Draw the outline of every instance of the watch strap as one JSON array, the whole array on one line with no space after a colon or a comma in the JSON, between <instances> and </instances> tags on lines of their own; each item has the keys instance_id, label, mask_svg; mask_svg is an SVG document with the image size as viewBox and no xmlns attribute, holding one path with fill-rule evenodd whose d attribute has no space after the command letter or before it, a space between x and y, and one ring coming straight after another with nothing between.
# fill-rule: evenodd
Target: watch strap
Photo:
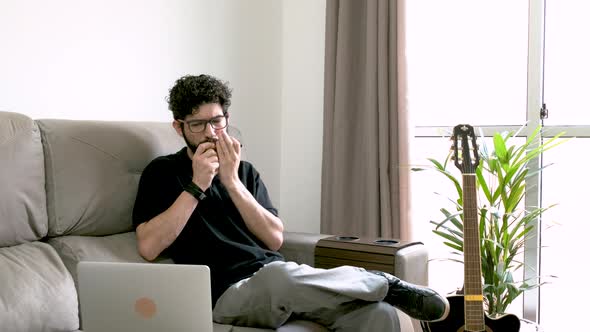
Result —
<instances>
[{"instance_id":1,"label":"watch strap","mask_svg":"<svg viewBox=\"0 0 590 332\"><path fill-rule=\"evenodd\" d=\"M199 201L202 201L207 198L207 196L194 182L190 181L189 183L184 186L184 190L193 196Z\"/></svg>"}]
</instances>

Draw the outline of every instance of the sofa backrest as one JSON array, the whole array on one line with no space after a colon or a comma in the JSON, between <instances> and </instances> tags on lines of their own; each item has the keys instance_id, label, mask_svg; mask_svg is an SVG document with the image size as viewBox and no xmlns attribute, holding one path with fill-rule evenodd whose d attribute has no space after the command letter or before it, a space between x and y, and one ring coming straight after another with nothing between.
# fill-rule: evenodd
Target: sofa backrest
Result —
<instances>
[{"instance_id":1,"label":"sofa backrest","mask_svg":"<svg viewBox=\"0 0 590 332\"><path fill-rule=\"evenodd\" d=\"M41 239L47 235L48 228L45 186L45 176L43 154L39 129L33 120L22 114L7 112L0 112L0 247L7 247Z\"/></svg>"},{"instance_id":2,"label":"sofa backrest","mask_svg":"<svg viewBox=\"0 0 590 332\"><path fill-rule=\"evenodd\" d=\"M107 235L124 232L131 229L131 215L140 175L146 165L157 156L176 152L184 143L169 123L84 121L74 120L33 120L25 115L0 111L0 275L3 283L0 291L0 331L70 331L79 329L78 304L77 293L73 276L77 262L85 258L99 259L110 256L133 260L141 260L136 250L134 233L119 234L112 236L60 236L65 235Z\"/></svg>"},{"instance_id":3,"label":"sofa backrest","mask_svg":"<svg viewBox=\"0 0 590 332\"><path fill-rule=\"evenodd\" d=\"M41 133L45 161L48 225L48 236L75 235L107 235L129 231L132 225L131 216L140 175L146 165L157 156L176 152L185 144L174 130L171 123L98 121L44 119L36 121ZM178 147L171 151L170 147Z\"/></svg>"}]
</instances>

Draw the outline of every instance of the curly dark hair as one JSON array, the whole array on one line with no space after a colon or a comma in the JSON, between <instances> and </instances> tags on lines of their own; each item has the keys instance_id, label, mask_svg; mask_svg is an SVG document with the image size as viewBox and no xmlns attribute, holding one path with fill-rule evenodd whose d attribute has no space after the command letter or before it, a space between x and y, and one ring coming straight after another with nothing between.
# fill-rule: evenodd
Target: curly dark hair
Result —
<instances>
[{"instance_id":1,"label":"curly dark hair","mask_svg":"<svg viewBox=\"0 0 590 332\"><path fill-rule=\"evenodd\" d=\"M193 110L204 104L213 103L219 103L226 115L231 104L231 96L232 92L227 83L208 75L203 74L198 76L190 75L183 76L176 81L174 86L170 89L167 101L169 106L169 110L172 111L174 119L181 120L193 113Z\"/></svg>"}]
</instances>

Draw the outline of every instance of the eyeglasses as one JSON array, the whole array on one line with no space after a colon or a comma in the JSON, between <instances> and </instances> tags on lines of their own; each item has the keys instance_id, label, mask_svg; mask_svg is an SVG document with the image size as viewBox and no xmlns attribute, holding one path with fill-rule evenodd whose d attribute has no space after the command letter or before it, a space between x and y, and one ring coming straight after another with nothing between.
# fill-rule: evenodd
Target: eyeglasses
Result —
<instances>
[{"instance_id":1,"label":"eyeglasses","mask_svg":"<svg viewBox=\"0 0 590 332\"><path fill-rule=\"evenodd\" d=\"M228 124L227 115L220 115L207 120L189 120L191 121L177 120L180 122L187 124L190 131L194 133L198 133L203 132L206 128L207 124L210 124L213 129L217 130L226 128Z\"/></svg>"}]
</instances>

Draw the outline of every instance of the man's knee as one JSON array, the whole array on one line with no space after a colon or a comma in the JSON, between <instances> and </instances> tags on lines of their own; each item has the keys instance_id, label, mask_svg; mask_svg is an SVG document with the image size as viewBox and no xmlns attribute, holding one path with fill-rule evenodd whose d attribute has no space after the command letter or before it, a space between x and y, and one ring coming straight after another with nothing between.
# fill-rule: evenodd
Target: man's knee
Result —
<instances>
[{"instance_id":1,"label":"man's knee","mask_svg":"<svg viewBox=\"0 0 590 332\"><path fill-rule=\"evenodd\" d=\"M289 268L288 264L292 264L294 263L279 262L275 262L266 265L258 271L255 275L258 283L274 292L283 291L290 291L295 284L295 280L292 275Z\"/></svg>"}]
</instances>

